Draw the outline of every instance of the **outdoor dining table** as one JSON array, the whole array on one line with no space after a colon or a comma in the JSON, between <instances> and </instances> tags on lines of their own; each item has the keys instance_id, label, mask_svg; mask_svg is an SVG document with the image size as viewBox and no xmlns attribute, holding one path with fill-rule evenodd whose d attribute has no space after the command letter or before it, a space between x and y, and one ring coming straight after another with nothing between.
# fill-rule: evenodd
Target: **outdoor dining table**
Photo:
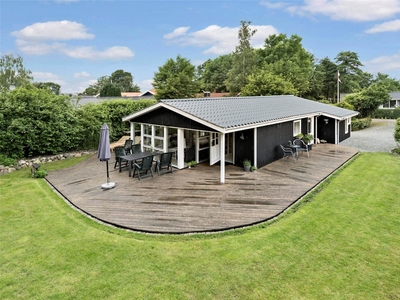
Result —
<instances>
[{"instance_id":1,"label":"outdoor dining table","mask_svg":"<svg viewBox=\"0 0 400 300\"><path fill-rule=\"evenodd\" d=\"M298 159L299 156L298 149L302 147L299 145L294 144L291 144L287 146L292 149L292 152L293 150L297 159Z\"/></svg>"},{"instance_id":2,"label":"outdoor dining table","mask_svg":"<svg viewBox=\"0 0 400 300\"><path fill-rule=\"evenodd\" d=\"M136 153L123 156L119 157L122 159L124 159L128 161L129 165L129 177L131 177L133 164L136 160L139 160L145 157L153 155L153 156L157 154L149 151L145 151L147 152ZM119 172L121 172L121 163L119 167Z\"/></svg>"}]
</instances>

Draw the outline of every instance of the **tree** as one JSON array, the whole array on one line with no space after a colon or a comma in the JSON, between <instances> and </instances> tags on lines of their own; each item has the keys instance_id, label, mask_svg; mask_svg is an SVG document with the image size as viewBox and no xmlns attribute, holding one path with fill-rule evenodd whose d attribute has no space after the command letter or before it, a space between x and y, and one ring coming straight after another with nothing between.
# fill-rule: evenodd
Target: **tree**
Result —
<instances>
[{"instance_id":1,"label":"tree","mask_svg":"<svg viewBox=\"0 0 400 300\"><path fill-rule=\"evenodd\" d=\"M120 97L121 95L121 91L119 87L113 84L109 83L106 83L102 89L101 89L100 93L100 97Z\"/></svg>"},{"instance_id":2,"label":"tree","mask_svg":"<svg viewBox=\"0 0 400 300\"><path fill-rule=\"evenodd\" d=\"M97 82L91 85L87 88L85 90L83 93L84 95L88 95L93 96L100 94L100 92L103 88L106 85L111 83L111 79L110 76L103 76L99 78L98 78Z\"/></svg>"},{"instance_id":3,"label":"tree","mask_svg":"<svg viewBox=\"0 0 400 300\"><path fill-rule=\"evenodd\" d=\"M228 77L226 81L226 85L231 94L236 94L240 92L242 88L246 85L248 76L252 73L255 65L255 53L253 49L250 44L251 37L256 33L256 30L251 30L250 26L251 22L247 21L241 21L241 26L238 33L239 45L235 49L233 56L233 60L232 67L228 74Z\"/></svg>"},{"instance_id":4,"label":"tree","mask_svg":"<svg viewBox=\"0 0 400 300\"><path fill-rule=\"evenodd\" d=\"M292 83L277 75L272 74L265 70L260 71L262 72L258 72L249 76L247 84L243 88L241 92L241 96L255 96L278 95L294 95L297 91L294 87Z\"/></svg>"},{"instance_id":5,"label":"tree","mask_svg":"<svg viewBox=\"0 0 400 300\"><path fill-rule=\"evenodd\" d=\"M300 95L304 95L309 90L309 83L313 70L313 55L305 50L301 43L302 39L298 35L293 35L289 38L284 34L277 35L272 35L265 40L264 48L257 50L257 61L259 68L268 68L272 73L280 76L291 82Z\"/></svg>"},{"instance_id":6,"label":"tree","mask_svg":"<svg viewBox=\"0 0 400 300\"><path fill-rule=\"evenodd\" d=\"M388 102L391 98L389 93L387 89L384 84L377 83L372 85L365 89L359 92L350 94L344 97L343 101L347 102L355 107L353 108L360 113L360 117L363 118L371 116L374 111L381 105Z\"/></svg>"},{"instance_id":7,"label":"tree","mask_svg":"<svg viewBox=\"0 0 400 300\"><path fill-rule=\"evenodd\" d=\"M176 60L170 59L162 66L158 68L159 71L155 73L154 78L153 85L157 92L155 97L157 100L164 99L193 98L199 91L199 84L196 78L195 66L192 65L189 60L178 55Z\"/></svg>"},{"instance_id":8,"label":"tree","mask_svg":"<svg viewBox=\"0 0 400 300\"><path fill-rule=\"evenodd\" d=\"M7 91L5 90L10 90L10 86L20 87L30 83L33 78L30 71L26 69L23 62L23 58L19 56L15 57L11 54L9 55L5 55L0 58L0 92Z\"/></svg>"},{"instance_id":9,"label":"tree","mask_svg":"<svg viewBox=\"0 0 400 300\"><path fill-rule=\"evenodd\" d=\"M394 78L390 78L388 74L378 73L376 77L371 81L374 83L381 83L385 85L389 92L400 91L400 81Z\"/></svg>"},{"instance_id":10,"label":"tree","mask_svg":"<svg viewBox=\"0 0 400 300\"><path fill-rule=\"evenodd\" d=\"M59 95L60 93L61 87L59 84L51 82L36 82L32 84L34 85L34 86L41 89L45 89L49 90L55 94L55 95Z\"/></svg>"},{"instance_id":11,"label":"tree","mask_svg":"<svg viewBox=\"0 0 400 300\"><path fill-rule=\"evenodd\" d=\"M199 79L201 83L201 87L203 90L221 92L228 92L228 89L226 85L228 74L232 67L233 57L232 53L227 55L223 55L218 57L213 60L208 60L196 69L198 69Z\"/></svg>"},{"instance_id":12,"label":"tree","mask_svg":"<svg viewBox=\"0 0 400 300\"><path fill-rule=\"evenodd\" d=\"M340 86L340 92L350 93L360 91L361 87L362 89L363 73L360 67L364 65L360 61L357 53L349 51L344 51L346 52L341 52L336 56L335 60L338 67L338 71L340 71L340 78L342 82Z\"/></svg>"},{"instance_id":13,"label":"tree","mask_svg":"<svg viewBox=\"0 0 400 300\"><path fill-rule=\"evenodd\" d=\"M134 86L133 81L133 77L131 73L120 70L122 69L114 71L110 77L111 83L120 88L121 92L139 92L140 88L135 84Z\"/></svg>"},{"instance_id":14,"label":"tree","mask_svg":"<svg viewBox=\"0 0 400 300\"><path fill-rule=\"evenodd\" d=\"M321 84L322 82L321 95L323 99L329 100L336 99L337 95L337 67L335 63L331 61L328 57L323 58L315 67L316 71L321 73Z\"/></svg>"}]
</instances>

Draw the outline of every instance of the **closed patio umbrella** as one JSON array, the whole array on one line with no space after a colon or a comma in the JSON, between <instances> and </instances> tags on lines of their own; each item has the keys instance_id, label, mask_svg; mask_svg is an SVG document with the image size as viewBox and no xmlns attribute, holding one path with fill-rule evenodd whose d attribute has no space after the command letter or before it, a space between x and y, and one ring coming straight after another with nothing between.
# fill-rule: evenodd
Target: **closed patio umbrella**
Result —
<instances>
[{"instance_id":1,"label":"closed patio umbrella","mask_svg":"<svg viewBox=\"0 0 400 300\"><path fill-rule=\"evenodd\" d=\"M108 161L110 160L111 156L109 137L109 129L107 125L108 124L103 124L103 125L100 132L100 137L98 151L98 157L100 161L105 161L106 163L107 177L107 183L101 185L103 186L100 186L104 189L110 189L114 187L115 183L114 182L110 182L109 174Z\"/></svg>"}]
</instances>

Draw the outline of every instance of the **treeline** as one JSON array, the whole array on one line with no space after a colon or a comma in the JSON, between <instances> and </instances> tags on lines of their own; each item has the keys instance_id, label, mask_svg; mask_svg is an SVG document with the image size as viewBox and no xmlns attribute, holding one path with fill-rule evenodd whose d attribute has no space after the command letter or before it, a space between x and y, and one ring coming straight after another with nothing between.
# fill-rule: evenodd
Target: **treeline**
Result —
<instances>
[{"instance_id":1,"label":"treeline","mask_svg":"<svg viewBox=\"0 0 400 300\"><path fill-rule=\"evenodd\" d=\"M101 126L105 123L109 124L111 141L115 140L124 134L130 128L128 122L122 122L122 117L143 109L155 103L155 100L124 100L104 101L98 104L77 105L70 97L57 95L47 89L39 89L29 84L19 88L0 95L0 153L4 156L16 159L23 157L29 157L47 154L53 154L84 149L96 149L98 145Z\"/></svg>"}]
</instances>

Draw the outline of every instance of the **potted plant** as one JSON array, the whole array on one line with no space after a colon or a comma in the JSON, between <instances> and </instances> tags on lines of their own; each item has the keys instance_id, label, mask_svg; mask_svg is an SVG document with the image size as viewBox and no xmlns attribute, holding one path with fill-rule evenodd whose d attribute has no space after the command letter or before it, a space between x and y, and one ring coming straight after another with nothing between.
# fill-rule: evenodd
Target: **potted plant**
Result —
<instances>
[{"instance_id":1,"label":"potted plant","mask_svg":"<svg viewBox=\"0 0 400 300\"><path fill-rule=\"evenodd\" d=\"M188 168L194 167L197 163L196 161L189 161L187 164Z\"/></svg>"},{"instance_id":2,"label":"potted plant","mask_svg":"<svg viewBox=\"0 0 400 300\"><path fill-rule=\"evenodd\" d=\"M312 150L312 144L309 143L314 139L314 136L311 134L307 134L303 135L303 138L302 138L305 144L308 145L309 150Z\"/></svg>"},{"instance_id":3,"label":"potted plant","mask_svg":"<svg viewBox=\"0 0 400 300\"><path fill-rule=\"evenodd\" d=\"M255 172L257 169L257 167L256 166L252 166L251 168L251 172Z\"/></svg>"},{"instance_id":4,"label":"potted plant","mask_svg":"<svg viewBox=\"0 0 400 300\"><path fill-rule=\"evenodd\" d=\"M243 162L244 169L246 172L250 171L251 165L251 161L247 159L246 158Z\"/></svg>"}]
</instances>

